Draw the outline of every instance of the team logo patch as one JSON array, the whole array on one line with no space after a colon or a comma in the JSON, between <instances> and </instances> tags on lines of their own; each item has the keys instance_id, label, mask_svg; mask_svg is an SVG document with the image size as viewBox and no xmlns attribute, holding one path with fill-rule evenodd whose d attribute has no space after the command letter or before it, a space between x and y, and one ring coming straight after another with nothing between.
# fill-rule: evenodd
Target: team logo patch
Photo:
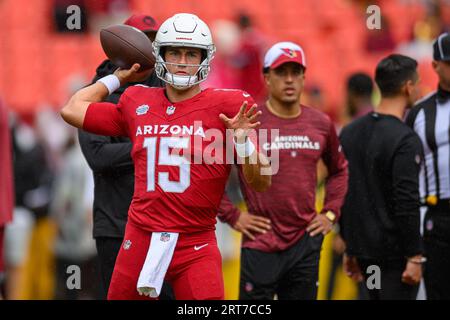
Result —
<instances>
[{"instance_id":1,"label":"team logo patch","mask_svg":"<svg viewBox=\"0 0 450 320\"><path fill-rule=\"evenodd\" d=\"M165 242L169 241L170 239L170 234L166 232L162 232L160 237L160 241Z\"/></svg>"},{"instance_id":2,"label":"team logo patch","mask_svg":"<svg viewBox=\"0 0 450 320\"><path fill-rule=\"evenodd\" d=\"M144 23L150 27L155 27L156 23L154 19L153 18L149 16L145 16L142 21Z\"/></svg>"},{"instance_id":3,"label":"team logo patch","mask_svg":"<svg viewBox=\"0 0 450 320\"><path fill-rule=\"evenodd\" d=\"M207 243L200 246L195 245L197 246L194 246L194 250L197 251L209 245L207 244L209 243Z\"/></svg>"},{"instance_id":4,"label":"team logo patch","mask_svg":"<svg viewBox=\"0 0 450 320\"><path fill-rule=\"evenodd\" d=\"M297 57L297 52L291 49L287 48L283 48L282 50L286 56L290 57L288 58L293 58Z\"/></svg>"},{"instance_id":5,"label":"team logo patch","mask_svg":"<svg viewBox=\"0 0 450 320\"><path fill-rule=\"evenodd\" d=\"M131 246L132 242L129 240L125 240L123 245L123 249L126 250L128 250Z\"/></svg>"},{"instance_id":6,"label":"team logo patch","mask_svg":"<svg viewBox=\"0 0 450 320\"><path fill-rule=\"evenodd\" d=\"M136 108L136 114L139 115L143 115L147 113L149 109L149 106L145 104L143 105L142 105Z\"/></svg>"},{"instance_id":7,"label":"team logo patch","mask_svg":"<svg viewBox=\"0 0 450 320\"><path fill-rule=\"evenodd\" d=\"M172 115L175 111L176 107L172 106L168 106L166 111L167 115Z\"/></svg>"}]
</instances>

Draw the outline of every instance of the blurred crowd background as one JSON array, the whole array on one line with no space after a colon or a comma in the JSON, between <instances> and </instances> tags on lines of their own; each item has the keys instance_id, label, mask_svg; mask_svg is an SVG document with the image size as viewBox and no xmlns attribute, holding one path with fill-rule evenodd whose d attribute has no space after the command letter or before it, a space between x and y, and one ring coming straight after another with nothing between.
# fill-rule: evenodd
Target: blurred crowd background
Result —
<instances>
[{"instance_id":1,"label":"blurred crowd background","mask_svg":"<svg viewBox=\"0 0 450 320\"><path fill-rule=\"evenodd\" d=\"M13 219L6 230L5 253L6 268L9 279L7 288L8 296L14 299L96 299L96 252L92 234L92 175L81 153L76 137L76 132L63 122L57 112L72 93L90 82L98 65L105 59L99 40L99 29L122 22L133 13L148 14L160 22L178 12L193 12L210 25L218 51L205 86L245 89L261 103L266 98L261 70L263 53L275 42L287 40L299 43L305 50L307 66L306 85L301 102L326 112L335 122L338 129L349 122L357 113L348 80L358 72L372 77L376 63L388 53L397 52L408 55L418 60L423 95L435 90L437 79L431 67L433 39L450 28L450 0L384 0L374 1L352 0L135 0L0 0L0 102L8 111L12 140L15 201ZM339 263L344 246L333 232L325 240L321 257L319 299L356 299L359 295L357 285L342 274ZM240 234L218 222L217 232L224 263L226 298L236 300L238 292ZM66 284L68 275L63 267L69 263L80 266L82 274L81 290L68 290ZM374 4L381 8L381 30L370 30L367 26L367 7ZM81 10L81 29L68 31L66 22L69 15L66 10L69 5L77 5ZM378 93L370 88L368 105L377 105ZM319 209L322 192L319 180L317 203ZM364 86L365 78L352 77L359 85Z\"/></svg>"}]
</instances>

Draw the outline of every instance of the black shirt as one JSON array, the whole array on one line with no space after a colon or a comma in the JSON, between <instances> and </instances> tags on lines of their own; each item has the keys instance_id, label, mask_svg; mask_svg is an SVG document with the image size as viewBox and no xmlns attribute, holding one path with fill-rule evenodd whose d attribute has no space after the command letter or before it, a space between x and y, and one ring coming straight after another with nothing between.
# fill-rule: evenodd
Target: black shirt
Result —
<instances>
[{"instance_id":1,"label":"black shirt","mask_svg":"<svg viewBox=\"0 0 450 320\"><path fill-rule=\"evenodd\" d=\"M94 179L93 228L93 238L104 237L123 238L128 214L128 209L131 202L134 190L134 165L132 161L130 153L132 148L132 142L126 137L112 137L100 136L79 130L79 140L82 151L94 175ZM117 69L109 60L105 60L97 69L93 82L104 76L111 74ZM107 102L117 103L121 95L127 87L134 84L129 84L120 88L106 98ZM162 81L158 79L154 72L143 84L148 86L159 87L163 86Z\"/></svg>"},{"instance_id":2,"label":"black shirt","mask_svg":"<svg viewBox=\"0 0 450 320\"><path fill-rule=\"evenodd\" d=\"M344 204L340 221L342 234L347 246L347 254L362 258L388 259L407 257L422 253L422 241L420 233L420 222L418 180L422 146L419 137L406 125L399 119L393 116L371 112L348 125L343 129L340 137L342 146L349 163L349 180L348 191Z\"/></svg>"}]
</instances>

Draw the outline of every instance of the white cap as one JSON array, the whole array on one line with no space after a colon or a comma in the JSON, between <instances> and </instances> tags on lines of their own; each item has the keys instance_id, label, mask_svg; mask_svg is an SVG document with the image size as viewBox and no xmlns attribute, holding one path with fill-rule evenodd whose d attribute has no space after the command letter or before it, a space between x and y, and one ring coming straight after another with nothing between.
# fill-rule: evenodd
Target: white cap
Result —
<instances>
[{"instance_id":1,"label":"white cap","mask_svg":"<svg viewBox=\"0 0 450 320\"><path fill-rule=\"evenodd\" d=\"M289 62L294 62L299 64L306 68L306 61L304 52L302 48L298 45L292 42L279 42L272 46L267 52L264 59L264 68L269 68L274 69L283 64Z\"/></svg>"}]
</instances>

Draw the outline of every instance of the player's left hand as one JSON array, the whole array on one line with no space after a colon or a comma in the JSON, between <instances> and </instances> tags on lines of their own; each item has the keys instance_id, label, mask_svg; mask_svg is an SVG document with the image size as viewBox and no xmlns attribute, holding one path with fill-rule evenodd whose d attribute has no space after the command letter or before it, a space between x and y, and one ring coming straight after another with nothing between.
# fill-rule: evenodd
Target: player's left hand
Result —
<instances>
[{"instance_id":1,"label":"player's left hand","mask_svg":"<svg viewBox=\"0 0 450 320\"><path fill-rule=\"evenodd\" d=\"M328 234L332 229L333 224L332 223L325 215L321 214L317 214L315 218L311 221L306 230L310 235L310 236L314 236L320 233L324 235Z\"/></svg>"},{"instance_id":2,"label":"player's left hand","mask_svg":"<svg viewBox=\"0 0 450 320\"><path fill-rule=\"evenodd\" d=\"M238 143L244 143L249 130L254 129L260 126L260 122L256 122L257 117L261 116L262 111L256 111L257 105L255 104L246 112L248 103L246 100L242 105L239 111L233 118L229 118L225 115L221 113L219 117L225 125L227 129L233 129L235 138Z\"/></svg>"}]
</instances>

